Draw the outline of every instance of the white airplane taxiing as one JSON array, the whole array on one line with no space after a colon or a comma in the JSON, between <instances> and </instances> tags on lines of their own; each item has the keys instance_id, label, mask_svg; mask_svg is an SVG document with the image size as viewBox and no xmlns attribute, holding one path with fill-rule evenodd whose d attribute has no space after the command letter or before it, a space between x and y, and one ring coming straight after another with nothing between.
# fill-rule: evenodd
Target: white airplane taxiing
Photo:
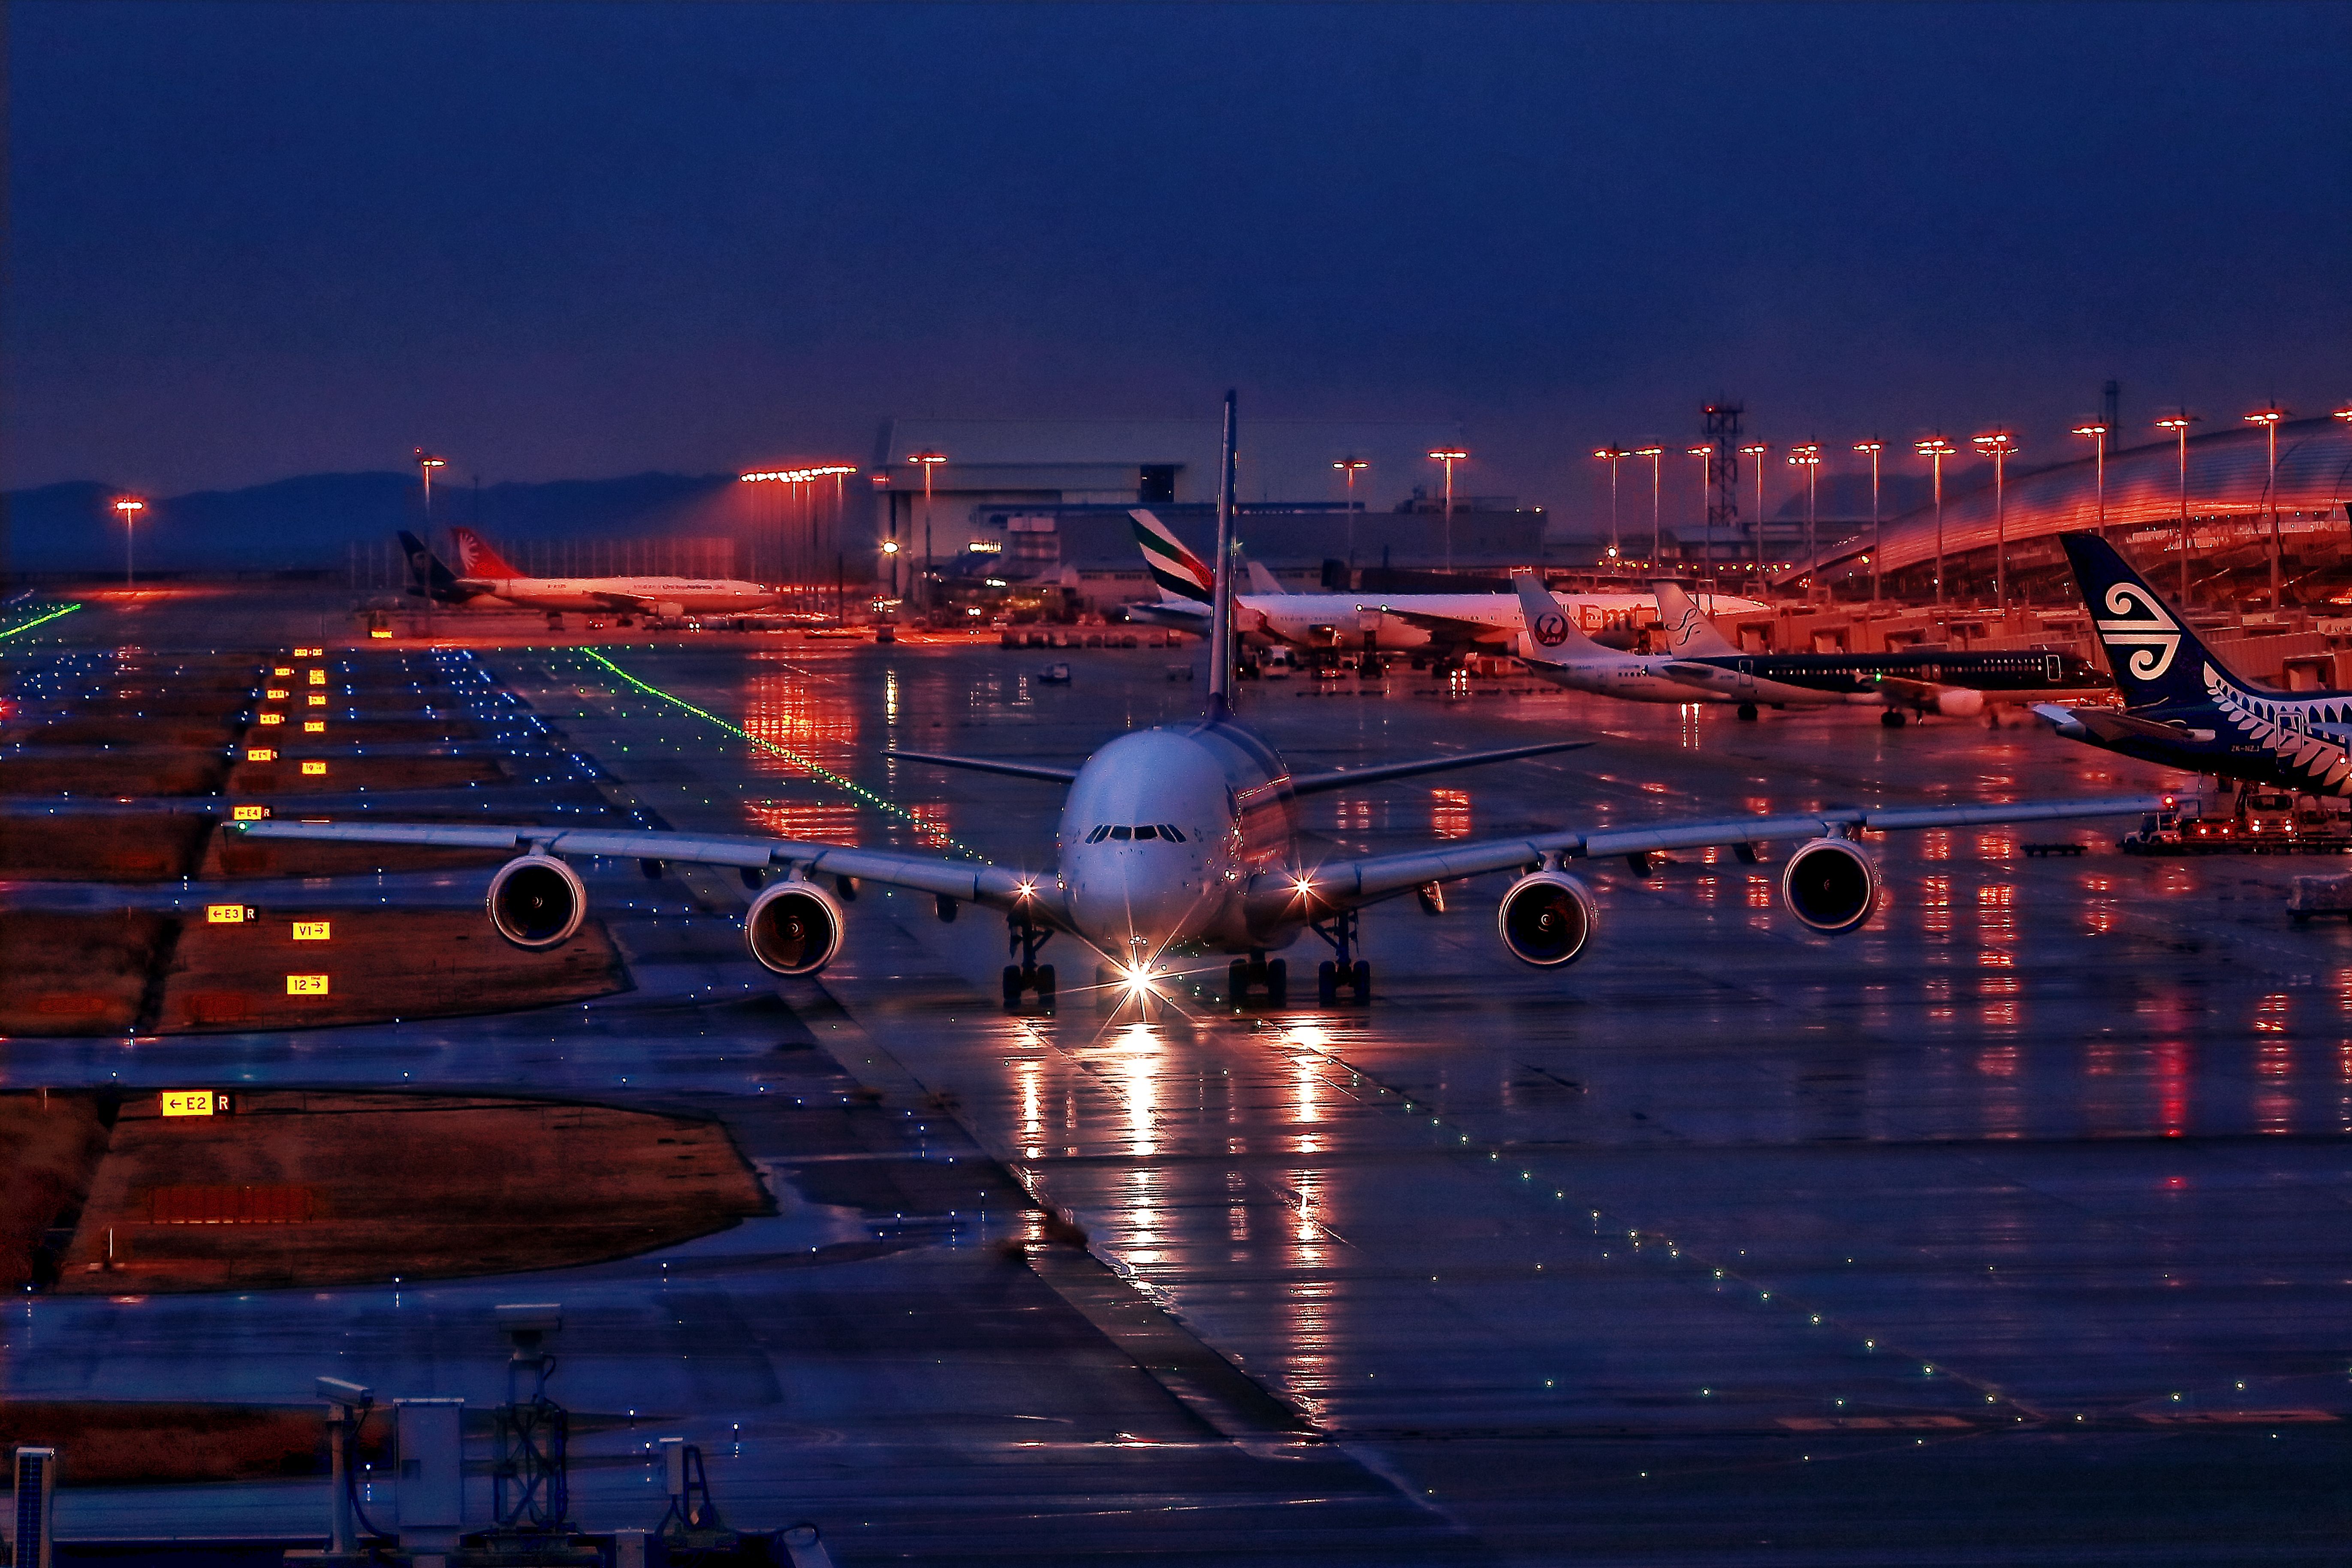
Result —
<instances>
[{"instance_id":1,"label":"white airplane taxiing","mask_svg":"<svg viewBox=\"0 0 2352 1568\"><path fill-rule=\"evenodd\" d=\"M1298 800L1314 793L1567 749L1578 741L1429 757L1335 773L1297 773L1229 707L1234 404L1226 396L1215 603L1207 710L1198 721L1117 735L1074 770L1013 759L900 753L908 759L1058 783L1067 788L1053 852L1025 869L907 852L746 836L544 826L274 820L236 823L231 830L257 837L509 848L519 852L492 876L486 898L491 927L520 948L550 949L569 940L583 921L588 895L572 859L633 858L656 875L667 861L736 867L759 891L742 920L750 955L779 975L811 975L825 967L845 941L845 908L863 882L932 895L942 920L968 902L1003 914L1020 960L1003 973L1006 1005L1055 996L1053 967L1036 963L1040 948L1062 932L1114 963L1119 994L1140 1005L1170 973L1213 954L1227 956L1231 1000L1286 1001L1285 949L1310 931L1333 949L1318 972L1319 1001L1369 997L1371 968L1359 953L1359 921L1365 908L1413 891L1435 913L1444 881L1511 871L1496 918L1502 948L1528 965L1557 969L1587 952L1597 925L1596 900L1569 868L1576 860L1623 855L1646 873L1650 857L1677 848L1726 845L1751 862L1759 841L1799 839L1779 879L1785 905L1801 924L1822 933L1850 931L1869 920L1881 893L1874 859L1855 839L1861 831L2148 813L2154 799L2075 799L1892 808L1847 807L1435 842L1401 852L1316 858L1301 842Z\"/></svg>"}]
</instances>

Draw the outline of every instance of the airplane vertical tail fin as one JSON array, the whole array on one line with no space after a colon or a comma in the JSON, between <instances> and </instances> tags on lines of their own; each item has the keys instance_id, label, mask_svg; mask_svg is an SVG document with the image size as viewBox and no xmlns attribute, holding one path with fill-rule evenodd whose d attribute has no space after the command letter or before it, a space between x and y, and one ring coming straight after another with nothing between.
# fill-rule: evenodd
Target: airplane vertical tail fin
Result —
<instances>
[{"instance_id":1,"label":"airplane vertical tail fin","mask_svg":"<svg viewBox=\"0 0 2352 1568\"><path fill-rule=\"evenodd\" d=\"M1268 569L1255 560L1248 560L1244 563L1251 594L1261 595L1282 595L1288 592Z\"/></svg>"},{"instance_id":2,"label":"airplane vertical tail fin","mask_svg":"<svg viewBox=\"0 0 2352 1568\"><path fill-rule=\"evenodd\" d=\"M410 570L408 593L436 603L447 604L457 601L457 580L431 549L415 534L405 531L399 531L398 535Z\"/></svg>"},{"instance_id":3,"label":"airplane vertical tail fin","mask_svg":"<svg viewBox=\"0 0 2352 1568\"><path fill-rule=\"evenodd\" d=\"M1193 553L1149 510L1139 508L1129 510L1134 535L1149 571L1165 602L1209 605L1213 598L1214 574L1211 567Z\"/></svg>"},{"instance_id":4,"label":"airplane vertical tail fin","mask_svg":"<svg viewBox=\"0 0 2352 1568\"><path fill-rule=\"evenodd\" d=\"M503 558L474 529L460 526L451 529L459 574L467 577L503 579L521 578L526 575Z\"/></svg>"},{"instance_id":5,"label":"airplane vertical tail fin","mask_svg":"<svg viewBox=\"0 0 2352 1568\"><path fill-rule=\"evenodd\" d=\"M2107 541L2091 532L2069 532L2060 535L2099 639L2128 709L2161 703L2201 703L2210 700L2206 685L2208 668L2239 690L2253 690L2204 647L2185 621Z\"/></svg>"},{"instance_id":6,"label":"airplane vertical tail fin","mask_svg":"<svg viewBox=\"0 0 2352 1568\"><path fill-rule=\"evenodd\" d=\"M1678 584L1667 579L1652 583L1666 633L1669 651L1677 656L1692 658L1731 655L1739 651L1718 632Z\"/></svg>"},{"instance_id":7,"label":"airplane vertical tail fin","mask_svg":"<svg viewBox=\"0 0 2352 1568\"><path fill-rule=\"evenodd\" d=\"M1564 667L1601 650L1580 630L1537 575L1520 575L1514 580L1521 608L1522 627L1521 656L1535 664Z\"/></svg>"}]
</instances>

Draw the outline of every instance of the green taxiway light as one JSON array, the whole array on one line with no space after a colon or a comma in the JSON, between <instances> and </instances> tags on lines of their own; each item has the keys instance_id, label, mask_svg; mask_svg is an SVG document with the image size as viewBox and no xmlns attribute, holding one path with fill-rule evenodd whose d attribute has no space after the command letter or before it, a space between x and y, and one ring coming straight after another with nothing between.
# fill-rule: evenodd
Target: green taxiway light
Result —
<instances>
[{"instance_id":1,"label":"green taxiway light","mask_svg":"<svg viewBox=\"0 0 2352 1568\"><path fill-rule=\"evenodd\" d=\"M826 770L808 758L753 734L736 724L635 677L593 648L578 650L636 689L675 705L767 752L782 757L878 810L900 818L927 837L934 837L971 858L987 863L986 858L947 835L927 826L907 809L853 781Z\"/></svg>"}]
</instances>

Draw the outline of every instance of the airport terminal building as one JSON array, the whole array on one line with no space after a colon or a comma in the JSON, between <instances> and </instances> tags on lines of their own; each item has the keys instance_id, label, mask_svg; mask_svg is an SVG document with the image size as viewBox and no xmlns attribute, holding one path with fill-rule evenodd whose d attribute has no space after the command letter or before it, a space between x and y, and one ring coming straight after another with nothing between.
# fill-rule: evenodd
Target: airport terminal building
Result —
<instances>
[{"instance_id":1,"label":"airport terminal building","mask_svg":"<svg viewBox=\"0 0 2352 1568\"><path fill-rule=\"evenodd\" d=\"M909 561L922 556L928 514L930 552L944 572L1063 583L1093 606L1149 595L1127 511L1147 505L1202 555L1213 550L1221 426L1216 420L1034 420L929 418L886 421L878 434L870 479L875 538L896 541ZM1409 569L1499 568L1540 563L1547 514L1510 498L1475 494L1469 469L1457 467L1453 516L1445 517L1443 468L1426 454L1459 445L1459 425L1448 422L1251 421L1236 461L1237 531L1250 556L1294 584L1320 581L1329 562ZM930 465L910 460L920 453L945 458Z\"/></svg>"}]
</instances>

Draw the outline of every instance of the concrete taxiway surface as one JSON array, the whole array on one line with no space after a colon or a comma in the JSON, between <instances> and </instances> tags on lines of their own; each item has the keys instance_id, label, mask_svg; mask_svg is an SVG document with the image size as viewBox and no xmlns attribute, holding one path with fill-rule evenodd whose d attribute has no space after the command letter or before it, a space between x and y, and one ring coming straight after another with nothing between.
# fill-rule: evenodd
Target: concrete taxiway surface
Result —
<instances>
[{"instance_id":1,"label":"concrete taxiway surface","mask_svg":"<svg viewBox=\"0 0 2352 1568\"><path fill-rule=\"evenodd\" d=\"M1492 929L1498 878L1455 889L1436 920L1403 900L1366 918L1374 1004L1236 1016L1183 990L1148 1027L1087 1005L1087 960L1058 942L1059 1016L1007 1018L996 1000L1002 924L868 891L822 983L767 984L725 918L747 895L722 877L591 877L637 989L583 1005L483 1019L155 1042L14 1040L0 1047L8 1084L335 1083L527 1090L719 1115L778 1194L781 1214L667 1252L584 1270L431 1286L128 1300L28 1298L9 1311L0 1366L17 1397L299 1399L321 1372L401 1394L501 1396L494 1301L563 1301L557 1396L605 1422L576 1443L575 1513L593 1527L651 1522L661 1508L645 1446L673 1432L703 1444L720 1507L746 1523L824 1522L842 1562L1189 1558L1427 1562L2336 1562L2350 1538L2352 929L2288 923L2289 858L2126 858L2098 825L1900 836L1883 842L1888 906L1856 937L1812 937L1778 908L1773 868L1694 855L1641 879L1621 862L1590 868L1605 920L1594 954L1563 973L1514 965ZM1075 761L1118 729L1189 717L1201 688L1166 679L1164 652L1086 653L1069 687L1042 685L1034 652L804 646L769 637L636 647L611 657L659 698L572 647L468 652L597 772L610 801L678 827L962 846L1005 863L1047 863L1058 791L883 760L889 745ZM2179 782L2026 729L1944 722L1888 733L1865 712L1733 718L1480 682L1451 693L1402 671L1383 688L1294 680L1247 689L1244 712L1303 767L1590 734L1590 751L1315 800L1308 822L1337 850L1549 826L1825 804L2133 791ZM298 1533L325 1507L317 1482L64 1494L64 1525L81 1535ZM307 897L458 904L487 877L343 878ZM1070 1211L1090 1247L1004 1254L1041 1205ZM2026 858L2025 838L2090 844L2082 858Z\"/></svg>"}]
</instances>

